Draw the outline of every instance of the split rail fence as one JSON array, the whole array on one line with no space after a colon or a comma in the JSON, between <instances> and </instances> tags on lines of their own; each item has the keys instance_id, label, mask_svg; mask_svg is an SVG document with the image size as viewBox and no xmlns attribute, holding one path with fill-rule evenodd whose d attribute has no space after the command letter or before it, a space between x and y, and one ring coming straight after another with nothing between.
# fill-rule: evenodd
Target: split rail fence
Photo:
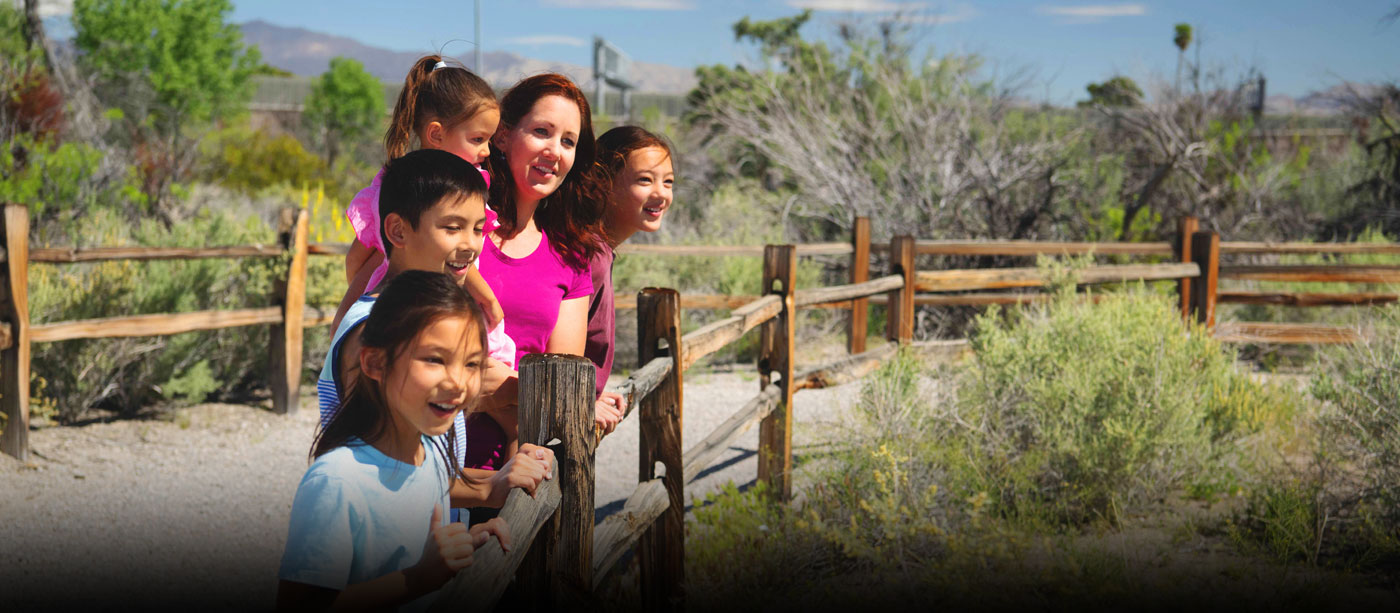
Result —
<instances>
[{"instance_id":1,"label":"split rail fence","mask_svg":"<svg viewBox=\"0 0 1400 613\"><path fill-rule=\"evenodd\" d=\"M911 236L895 236L888 245L871 245L868 219L856 219L851 242L753 247L634 246L620 251L656 255L762 255L762 297L683 297L672 289L647 288L620 306L637 309L639 366L618 390L628 398L628 416L640 414L639 484L619 512L594 525L594 454L599 439L592 426L594 368L584 357L545 354L525 356L520 366L520 441L555 446L556 476L531 497L518 490L510 494L501 515L509 523L517 545L508 553L489 547L444 590L438 608L489 610L513 580L521 597L542 608L589 602L590 594L615 575L621 562L635 547L645 608L679 608L684 597L684 488L740 436L759 426L758 478L778 500L791 498L793 394L857 380L894 355L900 346L956 349L962 341L913 342L915 306L1013 304L1045 299L1043 294L986 291L1046 287L1047 281L1037 268L917 270L917 255L1010 256L1094 254L1166 258L1160 263L1092 266L1079 272L1079 284L1150 280L1177 281L1183 316L1203 322L1228 342L1327 343L1356 341L1354 330L1316 326L1232 322L1214 326L1215 305L1227 302L1303 306L1394 303L1395 294L1365 293L1337 294L1219 291L1219 279L1385 284L1400 282L1400 266L1220 265L1221 254L1400 254L1400 245L1280 243L1222 243L1215 233L1199 231L1195 219L1184 219L1174 243L1086 243L1011 241L917 241ZM346 245L309 245L306 211L282 212L278 245L199 248L29 249L27 208L8 204L3 210L3 279L0 283L0 403L9 419L0 447L23 460L27 455L29 358L31 343L72 339L159 335L270 323L271 381L274 410L289 413L298 407L303 327L328 324L332 313L304 305L307 256L344 254ZM289 257L287 275L278 283L271 307L30 324L27 303L27 264L213 257ZM681 435L684 372L699 361L756 328L760 328L758 393L704 439L685 449ZM796 312L805 307L850 309L849 356L799 371L794 359ZM798 255L851 255L849 285L796 289ZM732 308L731 315L681 336L683 308ZM868 307L873 301L885 304L887 345L867 350ZM870 279L871 252L885 252L884 274Z\"/></svg>"}]
</instances>

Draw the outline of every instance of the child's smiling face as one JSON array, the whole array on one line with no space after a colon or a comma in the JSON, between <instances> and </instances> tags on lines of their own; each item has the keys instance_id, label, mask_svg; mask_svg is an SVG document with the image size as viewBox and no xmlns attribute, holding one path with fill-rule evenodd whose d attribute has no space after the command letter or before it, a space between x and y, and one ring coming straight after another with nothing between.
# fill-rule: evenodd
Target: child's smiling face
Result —
<instances>
[{"instance_id":1,"label":"child's smiling face","mask_svg":"<svg viewBox=\"0 0 1400 613\"><path fill-rule=\"evenodd\" d=\"M467 406L479 394L482 368L487 358L476 322L468 316L447 316L440 318L419 332L411 343L395 358L383 382L383 388L392 419L400 432L416 432L432 436L440 435L448 431L457 412Z\"/></svg>"},{"instance_id":2,"label":"child's smiling face","mask_svg":"<svg viewBox=\"0 0 1400 613\"><path fill-rule=\"evenodd\" d=\"M473 116L451 127L441 131L441 137L430 146L450 152L476 166L482 165L489 155L489 141L496 131L499 123L500 111L494 108L487 108L478 112ZM430 127L429 138L436 138L436 135Z\"/></svg>"},{"instance_id":3,"label":"child's smiling face","mask_svg":"<svg viewBox=\"0 0 1400 613\"><path fill-rule=\"evenodd\" d=\"M609 227L632 231L654 232L660 229L663 217L672 202L672 189L674 177L670 153L658 147L645 147L629 153L624 167L613 182L610 207L607 212Z\"/></svg>"},{"instance_id":4,"label":"child's smiling face","mask_svg":"<svg viewBox=\"0 0 1400 613\"><path fill-rule=\"evenodd\" d=\"M485 222L484 201L478 194L466 196L450 195L423 212L416 225L406 223L396 214L391 214L385 221L388 237L394 247L392 257L401 258L404 270L421 270L445 272L461 283L464 276L476 260L481 249Z\"/></svg>"}]
</instances>

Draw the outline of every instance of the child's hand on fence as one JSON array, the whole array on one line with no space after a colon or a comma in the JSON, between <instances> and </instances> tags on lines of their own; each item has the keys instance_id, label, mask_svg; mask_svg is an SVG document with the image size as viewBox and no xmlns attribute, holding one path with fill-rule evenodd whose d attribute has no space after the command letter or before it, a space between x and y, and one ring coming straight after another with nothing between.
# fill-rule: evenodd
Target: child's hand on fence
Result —
<instances>
[{"instance_id":1,"label":"child's hand on fence","mask_svg":"<svg viewBox=\"0 0 1400 613\"><path fill-rule=\"evenodd\" d=\"M415 567L430 585L438 587L450 580L457 572L473 564L474 544L474 537L470 534L466 525L459 522L441 524L443 510L441 505L435 505L430 520L430 532L421 558Z\"/></svg>"},{"instance_id":2,"label":"child's hand on fence","mask_svg":"<svg viewBox=\"0 0 1400 613\"><path fill-rule=\"evenodd\" d=\"M478 550L488 542L490 535L495 535L502 549L508 553L511 549L509 525L502 518L497 517L469 528L469 532L473 538L473 545Z\"/></svg>"},{"instance_id":3,"label":"child's hand on fence","mask_svg":"<svg viewBox=\"0 0 1400 613\"><path fill-rule=\"evenodd\" d=\"M492 479L491 488L486 505L496 508L503 506L510 490L517 487L524 489L527 493L533 496L540 482L546 479L552 479L552 463L555 455L552 450L532 444L522 444L519 450L496 474Z\"/></svg>"},{"instance_id":4,"label":"child's hand on fence","mask_svg":"<svg viewBox=\"0 0 1400 613\"><path fill-rule=\"evenodd\" d=\"M626 401L624 397L612 392L604 392L595 403L595 426L603 435L610 434L621 421L625 413Z\"/></svg>"}]
</instances>

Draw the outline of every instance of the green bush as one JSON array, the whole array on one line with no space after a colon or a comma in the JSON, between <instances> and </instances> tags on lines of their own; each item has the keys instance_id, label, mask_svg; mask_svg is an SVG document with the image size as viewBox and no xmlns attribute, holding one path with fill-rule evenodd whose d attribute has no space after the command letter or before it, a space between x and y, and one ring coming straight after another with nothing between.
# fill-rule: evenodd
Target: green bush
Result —
<instances>
[{"instance_id":1,"label":"green bush","mask_svg":"<svg viewBox=\"0 0 1400 613\"><path fill-rule=\"evenodd\" d=\"M209 397L234 397L265 384L267 352L249 349L269 346L267 326L250 326L213 331L151 337L61 341L34 345L32 361L36 407L47 407L62 422L77 419L93 405L124 411L172 401L197 402ZM32 322L41 323L131 315L270 306L274 279L285 273L285 258L245 258L137 262L117 261L84 264L32 265L30 272L30 305ZM103 231L92 237L100 245L180 246L205 247L211 236L226 244L268 244L275 241L271 228L260 219L233 219L229 213L202 211L192 219L169 228L151 221L130 229L112 209L96 209L86 219Z\"/></svg>"},{"instance_id":2,"label":"green bush","mask_svg":"<svg viewBox=\"0 0 1400 613\"><path fill-rule=\"evenodd\" d=\"M955 409L937 415L935 452L945 459L951 482L966 495L987 492L994 510L1006 516L1075 524L1098 518L1117 519L1126 508L1165 497L1214 460L1217 443L1256 430L1292 408L1269 404L1281 398L1255 392L1256 384L1234 370L1232 355L1200 328L1185 326L1170 301L1136 290L1102 296L1096 304L1063 292L1049 305L1004 314L994 308L978 320L973 343L976 357L959 376Z\"/></svg>"},{"instance_id":3,"label":"green bush","mask_svg":"<svg viewBox=\"0 0 1400 613\"><path fill-rule=\"evenodd\" d=\"M1360 476L1361 501L1373 503L1381 512L1380 518L1395 537L1400 535L1400 369L1400 307L1390 306L1382 309L1374 309L1373 326L1363 334L1360 342L1335 348L1325 354L1312 380L1312 392L1319 399L1329 403L1330 412L1323 416L1324 439L1337 447L1336 451L1354 465Z\"/></svg>"}]
</instances>

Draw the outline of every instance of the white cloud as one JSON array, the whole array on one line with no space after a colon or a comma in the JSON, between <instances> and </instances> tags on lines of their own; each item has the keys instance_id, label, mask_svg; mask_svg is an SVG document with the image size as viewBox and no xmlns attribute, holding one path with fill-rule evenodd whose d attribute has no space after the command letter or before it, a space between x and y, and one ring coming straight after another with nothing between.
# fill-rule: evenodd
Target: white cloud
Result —
<instances>
[{"instance_id":1,"label":"white cloud","mask_svg":"<svg viewBox=\"0 0 1400 613\"><path fill-rule=\"evenodd\" d=\"M787 5L794 8L807 9L818 11L875 12L915 11L925 9L929 4L925 2L901 2L885 0L787 0Z\"/></svg>"},{"instance_id":2,"label":"white cloud","mask_svg":"<svg viewBox=\"0 0 1400 613\"><path fill-rule=\"evenodd\" d=\"M978 13L971 5L959 5L956 9L941 13L918 13L900 16L901 20L919 24L934 25L943 25L966 21L978 16Z\"/></svg>"},{"instance_id":3,"label":"white cloud","mask_svg":"<svg viewBox=\"0 0 1400 613\"><path fill-rule=\"evenodd\" d=\"M560 45L581 47L585 47L591 44L587 40L577 37L562 35L533 35L531 36L525 36L508 38L503 41L508 44L523 45Z\"/></svg>"},{"instance_id":4,"label":"white cloud","mask_svg":"<svg viewBox=\"0 0 1400 613\"><path fill-rule=\"evenodd\" d=\"M694 0L546 0L546 4L574 8L616 8L642 10L667 10L671 11L688 10L694 10L696 6Z\"/></svg>"},{"instance_id":5,"label":"white cloud","mask_svg":"<svg viewBox=\"0 0 1400 613\"><path fill-rule=\"evenodd\" d=\"M1045 6L1037 7L1036 12L1055 16L1061 18L1060 23L1096 23L1108 18L1116 17L1139 16L1147 14L1147 7L1143 4L1105 4L1101 5Z\"/></svg>"}]
</instances>

